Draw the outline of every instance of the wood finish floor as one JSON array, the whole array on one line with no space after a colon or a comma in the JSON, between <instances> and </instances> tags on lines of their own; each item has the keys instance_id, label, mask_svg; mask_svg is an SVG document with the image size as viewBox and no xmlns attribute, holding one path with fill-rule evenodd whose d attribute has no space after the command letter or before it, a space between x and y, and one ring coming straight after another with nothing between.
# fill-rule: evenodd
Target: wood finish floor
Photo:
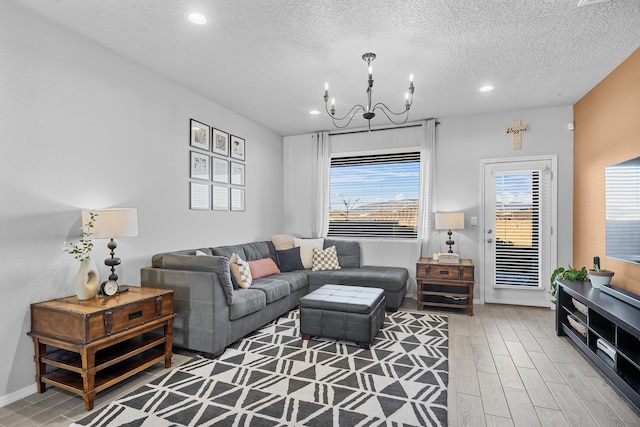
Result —
<instances>
[{"instance_id":1,"label":"wood finish floor","mask_svg":"<svg viewBox=\"0 0 640 427\"><path fill-rule=\"evenodd\" d=\"M441 311L449 315L449 366L450 372L448 396L449 426L601 426L640 426L640 416L612 388L585 357L581 355L566 337L556 337L554 326L555 312L548 309L486 304L475 306L475 315L469 318L464 311ZM65 426L86 415L81 397L53 387L41 395L35 394L0 409L0 426ZM95 404L96 410L166 371L159 363L157 368L150 369L115 387L98 395ZM173 367L183 363L193 355L175 354L173 360ZM415 300L406 300L401 309L415 310Z\"/></svg>"}]
</instances>

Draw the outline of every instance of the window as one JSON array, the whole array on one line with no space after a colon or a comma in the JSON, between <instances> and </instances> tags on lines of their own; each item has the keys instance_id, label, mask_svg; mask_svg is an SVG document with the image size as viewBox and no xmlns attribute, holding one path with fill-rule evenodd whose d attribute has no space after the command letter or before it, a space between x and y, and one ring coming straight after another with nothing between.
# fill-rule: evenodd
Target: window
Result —
<instances>
[{"instance_id":1,"label":"window","mask_svg":"<svg viewBox=\"0 0 640 427\"><path fill-rule=\"evenodd\" d=\"M332 157L330 172L329 236L358 237L417 238L420 185L420 153L416 152L387 154L341 157Z\"/></svg>"}]
</instances>

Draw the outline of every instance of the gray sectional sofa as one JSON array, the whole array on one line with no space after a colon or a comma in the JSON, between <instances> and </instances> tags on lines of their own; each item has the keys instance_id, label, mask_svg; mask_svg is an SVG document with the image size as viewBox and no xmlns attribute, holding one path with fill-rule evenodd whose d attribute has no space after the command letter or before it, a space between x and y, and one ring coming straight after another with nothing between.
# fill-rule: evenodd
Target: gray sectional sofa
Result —
<instances>
[{"instance_id":1,"label":"gray sectional sofa","mask_svg":"<svg viewBox=\"0 0 640 427\"><path fill-rule=\"evenodd\" d=\"M405 268L393 267L361 266L360 242L325 239L324 248L335 245L341 269L328 271L314 271L307 269L288 271L256 279L249 288L240 288L230 274L229 259L234 252L248 262L270 257L278 264L278 253L271 241L256 242L237 245L183 250L158 254L152 256L152 265L141 269L141 286L170 290L174 290L174 310L177 314L174 324L173 335L173 345L217 356L222 353L227 346L296 307L301 297L325 284L341 284L380 288L384 290L387 310L396 311L405 297L408 272Z\"/></svg>"}]
</instances>

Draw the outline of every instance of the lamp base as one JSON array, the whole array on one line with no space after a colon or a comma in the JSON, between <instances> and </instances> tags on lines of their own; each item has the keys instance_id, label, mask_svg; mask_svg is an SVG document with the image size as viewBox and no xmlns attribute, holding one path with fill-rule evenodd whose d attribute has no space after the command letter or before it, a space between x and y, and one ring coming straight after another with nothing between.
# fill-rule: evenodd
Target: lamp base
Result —
<instances>
[{"instance_id":1,"label":"lamp base","mask_svg":"<svg viewBox=\"0 0 640 427\"><path fill-rule=\"evenodd\" d=\"M452 239L452 230L448 230L447 235L448 233L448 240L445 242L449 247L448 253L453 253L452 249L452 245L456 244L455 243Z\"/></svg>"}]
</instances>

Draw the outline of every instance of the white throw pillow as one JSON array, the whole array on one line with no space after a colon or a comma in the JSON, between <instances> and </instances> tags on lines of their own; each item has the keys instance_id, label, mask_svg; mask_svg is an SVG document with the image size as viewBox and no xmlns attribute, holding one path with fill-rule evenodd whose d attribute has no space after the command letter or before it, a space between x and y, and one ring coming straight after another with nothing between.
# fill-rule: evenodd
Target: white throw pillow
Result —
<instances>
[{"instance_id":1,"label":"white throw pillow","mask_svg":"<svg viewBox=\"0 0 640 427\"><path fill-rule=\"evenodd\" d=\"M271 236L271 240L276 250L283 250L290 249L294 247L294 242L295 236L288 234L276 234Z\"/></svg>"},{"instance_id":2,"label":"white throw pillow","mask_svg":"<svg viewBox=\"0 0 640 427\"><path fill-rule=\"evenodd\" d=\"M322 250L324 245L324 238L312 239L302 239L294 238L294 247L300 247L300 255L302 263L305 268L312 268L313 262L313 249L314 247Z\"/></svg>"},{"instance_id":3,"label":"white throw pillow","mask_svg":"<svg viewBox=\"0 0 640 427\"><path fill-rule=\"evenodd\" d=\"M230 270L239 286L243 288L249 288L251 285L253 280L248 262L245 261L236 254L234 252L229 259Z\"/></svg>"},{"instance_id":4,"label":"white throw pillow","mask_svg":"<svg viewBox=\"0 0 640 427\"><path fill-rule=\"evenodd\" d=\"M334 270L338 270L342 268L341 267L338 260L336 248L335 246L330 246L324 250L316 248L313 248L313 260L312 271Z\"/></svg>"}]
</instances>

